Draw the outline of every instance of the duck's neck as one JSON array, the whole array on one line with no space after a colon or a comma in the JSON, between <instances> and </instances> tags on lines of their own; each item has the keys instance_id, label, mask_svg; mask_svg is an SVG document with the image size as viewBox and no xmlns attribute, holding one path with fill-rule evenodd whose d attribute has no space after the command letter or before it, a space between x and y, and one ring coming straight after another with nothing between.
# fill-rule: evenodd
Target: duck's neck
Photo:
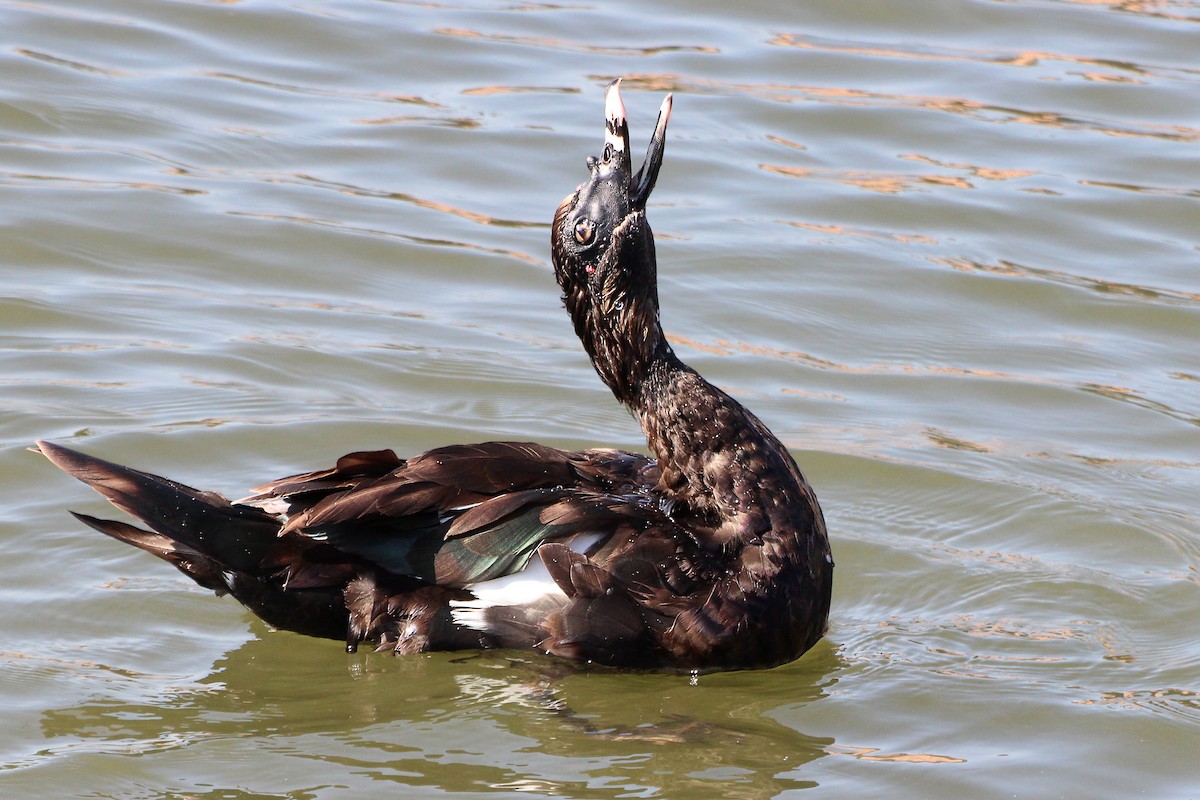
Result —
<instances>
[{"instance_id":1,"label":"duck's neck","mask_svg":"<svg viewBox=\"0 0 1200 800\"><path fill-rule=\"evenodd\" d=\"M598 372L617 398L636 415L662 470L660 489L674 501L706 517L720 542L752 541L769 530L790 527L793 509L810 507L811 493L786 448L751 412L678 359L666 340L658 320L656 301L644 309L626 308L594 316L589 322L584 343Z\"/></svg>"},{"instance_id":2,"label":"duck's neck","mask_svg":"<svg viewBox=\"0 0 1200 800\"><path fill-rule=\"evenodd\" d=\"M665 338L659 321L654 242L643 213L632 215L612 233L612 243L603 260L590 270L577 269L557 239L553 251L564 302L578 335L599 376L638 419L662 470L660 489L673 503L702 515L720 542L753 541L767 530L793 530L811 525L819 512L811 492L787 450L754 415L679 360ZM565 235L556 215L555 235Z\"/></svg>"},{"instance_id":3,"label":"duck's neck","mask_svg":"<svg viewBox=\"0 0 1200 800\"><path fill-rule=\"evenodd\" d=\"M633 408L662 469L662 487L694 509L711 515L720 539L752 540L769 530L792 526L788 519L794 503L808 504L809 491L792 458L783 445L749 410L671 355L648 369L638 404Z\"/></svg>"}]
</instances>

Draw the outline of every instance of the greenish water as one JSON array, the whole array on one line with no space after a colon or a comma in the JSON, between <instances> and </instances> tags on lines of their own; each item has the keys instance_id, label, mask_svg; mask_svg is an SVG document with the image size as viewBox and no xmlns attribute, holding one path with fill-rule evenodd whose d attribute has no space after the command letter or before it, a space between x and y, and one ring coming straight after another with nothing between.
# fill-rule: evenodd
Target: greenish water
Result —
<instances>
[{"instance_id":1,"label":"greenish water","mask_svg":"<svg viewBox=\"0 0 1200 800\"><path fill-rule=\"evenodd\" d=\"M101 798L636 797L1200 798L1200 714L1200 6L1195 2L979 1L578 4L346 2L146 2L0 4L0 709L0 796ZM345 655L336 644L273 631L149 557L82 528L64 510L103 513L106 504L23 448L49 438L233 496L268 478L327 465L350 449L391 447L404 454L451 442L518 437L566 447L641 447L641 433L594 376L559 305L547 254L549 216L600 146L603 85L620 74L635 139L644 142L663 92L677 97L665 162L653 204L665 325L681 357L743 400L791 446L825 505L838 566L829 638L799 662L770 671L687 677L576 671L528 654Z\"/></svg>"}]
</instances>

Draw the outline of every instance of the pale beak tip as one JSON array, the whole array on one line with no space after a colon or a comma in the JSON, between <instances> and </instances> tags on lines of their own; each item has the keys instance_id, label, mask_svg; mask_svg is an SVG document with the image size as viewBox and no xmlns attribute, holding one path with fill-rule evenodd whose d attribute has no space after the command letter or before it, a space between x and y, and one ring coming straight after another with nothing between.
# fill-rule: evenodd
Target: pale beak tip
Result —
<instances>
[{"instance_id":1,"label":"pale beak tip","mask_svg":"<svg viewBox=\"0 0 1200 800\"><path fill-rule=\"evenodd\" d=\"M605 112L608 119L614 121L624 121L627 115L619 90L621 79L617 78L609 86L606 92L605 103Z\"/></svg>"}]
</instances>

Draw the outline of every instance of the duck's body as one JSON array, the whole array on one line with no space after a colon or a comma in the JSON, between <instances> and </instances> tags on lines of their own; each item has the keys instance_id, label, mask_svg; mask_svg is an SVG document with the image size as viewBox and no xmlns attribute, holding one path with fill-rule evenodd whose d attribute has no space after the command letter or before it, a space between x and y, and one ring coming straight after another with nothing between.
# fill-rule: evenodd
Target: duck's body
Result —
<instances>
[{"instance_id":1,"label":"duck's body","mask_svg":"<svg viewBox=\"0 0 1200 800\"><path fill-rule=\"evenodd\" d=\"M632 175L624 110L615 83L608 92L604 159L588 159L592 177L563 202L555 215L552 244L556 273L577 331L600 376L640 421L655 458L612 450L564 451L535 444L503 442L443 447L403 461L389 450L346 455L331 469L273 481L239 503L41 441L44 455L147 524L153 531L79 515L96 529L167 559L203 586L234 596L271 625L319 637L376 642L399 653L487 647L532 648L564 657L619 666L697 670L767 667L796 659L821 637L827 620L833 567L820 506L786 449L751 412L676 359L659 325L653 239L644 214L660 163L671 99L665 101L644 167Z\"/></svg>"}]
</instances>

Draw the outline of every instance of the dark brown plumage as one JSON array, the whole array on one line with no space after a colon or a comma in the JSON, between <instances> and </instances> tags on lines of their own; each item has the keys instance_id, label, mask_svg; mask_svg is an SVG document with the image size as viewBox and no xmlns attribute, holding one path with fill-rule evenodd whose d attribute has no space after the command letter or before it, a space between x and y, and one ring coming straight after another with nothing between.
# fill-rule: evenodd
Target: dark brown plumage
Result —
<instances>
[{"instance_id":1,"label":"dark brown plumage","mask_svg":"<svg viewBox=\"0 0 1200 800\"><path fill-rule=\"evenodd\" d=\"M316 636L344 639L350 649L367 640L398 653L483 647L533 648L567 658L628 667L702 670L768 667L796 659L823 635L829 607L833 565L820 507L787 450L754 415L677 359L659 324L654 242L644 211L662 160L671 97L664 102L643 168L633 174L624 108L615 82L606 96L606 144L602 158L589 158L590 179L564 200L553 217L552 257L567 309L599 376L642 425L655 458L612 450L564 451L532 443L496 442L439 448L405 460L388 450L349 454L330 469L274 480L239 502L40 441L41 453L152 529L78 515L85 524L165 559L206 588L232 595L273 626ZM498 589L509 576L528 581Z\"/></svg>"}]
</instances>

